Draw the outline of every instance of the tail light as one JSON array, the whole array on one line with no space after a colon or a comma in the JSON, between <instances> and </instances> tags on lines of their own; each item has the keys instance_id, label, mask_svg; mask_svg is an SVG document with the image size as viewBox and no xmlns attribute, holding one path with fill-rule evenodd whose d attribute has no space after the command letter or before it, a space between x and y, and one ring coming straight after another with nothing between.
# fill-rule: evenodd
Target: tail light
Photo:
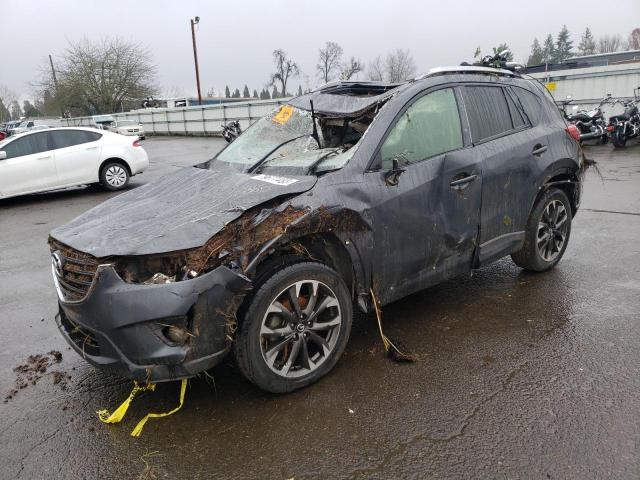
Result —
<instances>
[{"instance_id":1,"label":"tail light","mask_svg":"<svg viewBox=\"0 0 640 480\"><path fill-rule=\"evenodd\" d=\"M132 145L135 147L140 147L141 145L140 140L138 139L134 141Z\"/></svg>"},{"instance_id":2,"label":"tail light","mask_svg":"<svg viewBox=\"0 0 640 480\"><path fill-rule=\"evenodd\" d=\"M615 126L611 124L607 126L606 129L609 132L613 132L615 130Z\"/></svg>"},{"instance_id":3,"label":"tail light","mask_svg":"<svg viewBox=\"0 0 640 480\"><path fill-rule=\"evenodd\" d=\"M565 130L569 135L572 138L576 141L579 142L580 138L580 132L576 125L572 124L570 124Z\"/></svg>"}]
</instances>

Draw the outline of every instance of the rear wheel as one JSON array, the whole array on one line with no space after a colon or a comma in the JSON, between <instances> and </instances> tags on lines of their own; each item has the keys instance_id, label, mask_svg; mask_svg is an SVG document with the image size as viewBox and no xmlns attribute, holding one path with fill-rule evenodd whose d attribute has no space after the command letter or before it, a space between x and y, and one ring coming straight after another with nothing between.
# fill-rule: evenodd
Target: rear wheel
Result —
<instances>
[{"instance_id":1,"label":"rear wheel","mask_svg":"<svg viewBox=\"0 0 640 480\"><path fill-rule=\"evenodd\" d=\"M613 134L611 138L613 145L617 148L624 148L626 144L627 139L625 134L621 132L616 130Z\"/></svg>"},{"instance_id":2,"label":"rear wheel","mask_svg":"<svg viewBox=\"0 0 640 480\"><path fill-rule=\"evenodd\" d=\"M113 191L123 189L128 185L130 178L128 170L123 164L116 162L109 162L102 167L100 174L100 182L105 189Z\"/></svg>"},{"instance_id":3,"label":"rear wheel","mask_svg":"<svg viewBox=\"0 0 640 480\"><path fill-rule=\"evenodd\" d=\"M530 271L542 272L553 268L561 259L567 247L571 229L572 214L569 200L566 194L561 190L553 188L548 190L538 199L529 217L525 234L525 241L521 250L511 255L514 262L520 267Z\"/></svg>"},{"instance_id":4,"label":"rear wheel","mask_svg":"<svg viewBox=\"0 0 640 480\"><path fill-rule=\"evenodd\" d=\"M234 348L235 357L242 372L249 380L264 390L276 393L289 392L306 386L318 380L333 368L346 347L352 324L352 303L346 284L335 271L325 265L313 262L301 262L273 272L262 277L262 283L256 286L256 290L242 314Z\"/></svg>"}]
</instances>

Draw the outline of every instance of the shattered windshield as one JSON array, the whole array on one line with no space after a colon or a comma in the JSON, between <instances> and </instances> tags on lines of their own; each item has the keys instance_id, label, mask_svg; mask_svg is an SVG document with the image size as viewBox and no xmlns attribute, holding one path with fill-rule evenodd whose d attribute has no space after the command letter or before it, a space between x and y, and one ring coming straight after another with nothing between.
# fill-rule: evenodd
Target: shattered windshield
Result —
<instances>
[{"instance_id":1,"label":"shattered windshield","mask_svg":"<svg viewBox=\"0 0 640 480\"><path fill-rule=\"evenodd\" d=\"M280 169L294 173L314 173L342 168L352 156L355 149L351 148L356 141L351 141L345 145L338 145L334 137L329 137L322 120L317 119L319 142L313 135L313 123L311 112L288 105L283 105L255 123L218 155L214 160L236 164L240 164L247 169L255 166L257 172L267 169ZM351 136L343 134L341 140L352 140ZM210 168L216 163L212 162Z\"/></svg>"},{"instance_id":2,"label":"shattered windshield","mask_svg":"<svg viewBox=\"0 0 640 480\"><path fill-rule=\"evenodd\" d=\"M225 162L251 165L260 160L280 145L287 142L288 152L295 153L303 151L307 148L309 143L316 143L311 136L313 131L311 113L290 106L284 105L259 120L255 123L225 149L217 155L216 159ZM293 141L297 137L304 137L308 137Z\"/></svg>"}]
</instances>

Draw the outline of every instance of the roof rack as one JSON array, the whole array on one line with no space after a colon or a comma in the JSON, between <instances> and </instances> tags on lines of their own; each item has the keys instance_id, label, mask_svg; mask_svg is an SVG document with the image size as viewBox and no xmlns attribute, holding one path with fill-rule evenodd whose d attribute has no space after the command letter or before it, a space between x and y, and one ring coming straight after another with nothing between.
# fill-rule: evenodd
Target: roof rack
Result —
<instances>
[{"instance_id":1,"label":"roof rack","mask_svg":"<svg viewBox=\"0 0 640 480\"><path fill-rule=\"evenodd\" d=\"M427 73L421 75L415 78L415 80L419 80L438 75L459 73L474 74L499 75L513 77L522 77L519 73L510 70L479 66L470 66L460 66L438 67L430 69Z\"/></svg>"}]
</instances>

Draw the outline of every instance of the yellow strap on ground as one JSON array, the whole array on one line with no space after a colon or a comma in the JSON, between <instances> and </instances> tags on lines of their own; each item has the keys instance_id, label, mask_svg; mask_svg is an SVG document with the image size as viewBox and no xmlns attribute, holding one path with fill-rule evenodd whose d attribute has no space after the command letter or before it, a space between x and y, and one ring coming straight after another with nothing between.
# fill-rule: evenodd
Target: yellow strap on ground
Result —
<instances>
[{"instance_id":1,"label":"yellow strap on ground","mask_svg":"<svg viewBox=\"0 0 640 480\"><path fill-rule=\"evenodd\" d=\"M96 412L100 420L104 423L118 423L123 419L133 399L134 399L138 392L143 391L155 391L155 384L149 384L141 386L136 382L134 380L134 386L129 396L111 415L106 409L100 410Z\"/></svg>"},{"instance_id":2,"label":"yellow strap on ground","mask_svg":"<svg viewBox=\"0 0 640 480\"><path fill-rule=\"evenodd\" d=\"M164 413L150 413L145 416L136 426L131 432L131 436L135 437L139 437L145 424L149 418L157 418L169 416L178 411L182 408L188 380L183 378L181 385L180 398L179 405L171 411Z\"/></svg>"}]
</instances>

